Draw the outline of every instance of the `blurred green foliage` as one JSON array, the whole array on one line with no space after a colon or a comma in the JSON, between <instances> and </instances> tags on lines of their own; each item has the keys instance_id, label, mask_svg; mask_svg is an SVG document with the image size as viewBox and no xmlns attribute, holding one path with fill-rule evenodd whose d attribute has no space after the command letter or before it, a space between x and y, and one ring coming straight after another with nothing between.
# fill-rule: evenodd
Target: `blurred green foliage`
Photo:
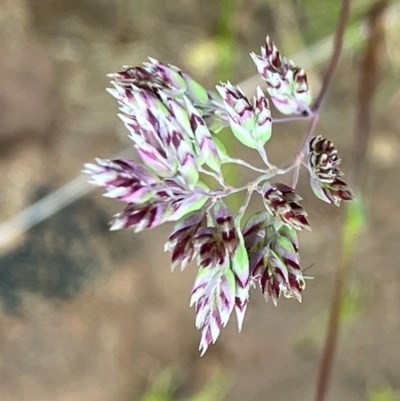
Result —
<instances>
[{"instance_id":1,"label":"blurred green foliage","mask_svg":"<svg viewBox=\"0 0 400 401\"><path fill-rule=\"evenodd\" d=\"M220 0L220 16L219 16L216 40L219 58L217 63L217 81L234 80L234 68L236 40L235 25L234 23L240 1L241 0Z\"/></svg>"},{"instance_id":2,"label":"blurred green foliage","mask_svg":"<svg viewBox=\"0 0 400 401\"><path fill-rule=\"evenodd\" d=\"M369 390L368 393L368 401L399 401L400 399L398 395L393 389L388 386L385 386L378 389Z\"/></svg>"},{"instance_id":3,"label":"blurred green foliage","mask_svg":"<svg viewBox=\"0 0 400 401\"><path fill-rule=\"evenodd\" d=\"M319 2L317 6L315 0L300 0L298 1L301 20L301 27L303 36L306 43L310 44L317 40L334 33L340 8L340 1L334 0L326 0L323 2Z\"/></svg>"},{"instance_id":4,"label":"blurred green foliage","mask_svg":"<svg viewBox=\"0 0 400 401\"><path fill-rule=\"evenodd\" d=\"M235 54L236 42L235 21L241 0L220 0L220 14L216 38L218 52L217 69L216 74L217 82L221 81L225 82L230 80L234 81L235 77ZM225 129L219 133L219 136L226 147L228 154L235 158L237 143L232 137L230 129ZM229 164L223 171L225 179L230 185L237 186L240 184L239 173L239 169L237 165ZM235 209L239 208L241 204L239 194L230 198L228 202L229 206Z\"/></svg>"},{"instance_id":5,"label":"blurred green foliage","mask_svg":"<svg viewBox=\"0 0 400 401\"><path fill-rule=\"evenodd\" d=\"M291 0L296 4L301 23L300 26L303 38L307 44L310 44L332 34L335 30L340 9L340 1L336 0L325 0L322 2L317 2L314 0ZM350 23L364 17L366 12L376 1L374 0L353 0L352 5L352 11Z\"/></svg>"},{"instance_id":6,"label":"blurred green foliage","mask_svg":"<svg viewBox=\"0 0 400 401\"><path fill-rule=\"evenodd\" d=\"M360 231L365 227L366 221L364 209L364 202L360 193L353 201L346 204L346 218L344 223L343 232L343 240L342 247L349 247L352 245Z\"/></svg>"},{"instance_id":7,"label":"blurred green foliage","mask_svg":"<svg viewBox=\"0 0 400 401\"><path fill-rule=\"evenodd\" d=\"M365 225L365 221L364 204L361 195L357 195L355 200L346 204L346 213L343 225L341 257L350 263L354 254L358 236ZM294 339L295 348L300 352L306 352L309 348L313 348L321 344L324 338L329 316L329 303L326 308L297 333ZM359 282L352 280L347 286L341 303L340 316L340 326L342 329L351 325L363 313L365 302L365 292L361 292L362 288Z\"/></svg>"},{"instance_id":8,"label":"blurred green foliage","mask_svg":"<svg viewBox=\"0 0 400 401\"><path fill-rule=\"evenodd\" d=\"M165 370L157 377L151 386L142 397L140 401L177 401L178 399L173 396L176 389L176 385L174 382L174 376L171 370ZM231 386L226 376L220 373L214 375L201 391L194 395L188 398L179 398L180 401L222 401Z\"/></svg>"},{"instance_id":9,"label":"blurred green foliage","mask_svg":"<svg viewBox=\"0 0 400 401\"><path fill-rule=\"evenodd\" d=\"M308 322L300 331L296 333L293 339L293 342L295 350L300 353L306 353L320 346L323 342L326 332L329 316L329 312L330 304L327 302L325 309ZM364 309L364 293L360 292L362 288L359 282L353 281L349 284L345 295L342 301L342 305L340 314L341 328L345 329L355 322L361 315Z\"/></svg>"}]
</instances>

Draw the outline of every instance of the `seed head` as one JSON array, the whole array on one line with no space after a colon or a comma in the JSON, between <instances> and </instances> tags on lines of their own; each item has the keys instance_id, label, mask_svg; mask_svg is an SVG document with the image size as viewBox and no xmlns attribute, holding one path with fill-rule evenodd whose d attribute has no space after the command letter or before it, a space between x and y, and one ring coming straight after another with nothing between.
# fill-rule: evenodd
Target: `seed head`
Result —
<instances>
[{"instance_id":1,"label":"seed head","mask_svg":"<svg viewBox=\"0 0 400 401\"><path fill-rule=\"evenodd\" d=\"M339 207L341 200L351 200L354 198L348 185L340 178L344 174L339 170L340 159L338 158L337 151L331 141L320 136L316 136L310 140L308 148L308 166L310 173L310 181L313 192L319 198L328 203L332 203Z\"/></svg>"}]
</instances>

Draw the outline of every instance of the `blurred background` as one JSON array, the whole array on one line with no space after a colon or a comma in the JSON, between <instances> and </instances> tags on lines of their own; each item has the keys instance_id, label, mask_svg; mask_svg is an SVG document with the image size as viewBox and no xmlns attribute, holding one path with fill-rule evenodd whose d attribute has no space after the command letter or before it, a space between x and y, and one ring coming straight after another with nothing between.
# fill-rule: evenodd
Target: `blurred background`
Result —
<instances>
[{"instance_id":1,"label":"blurred background","mask_svg":"<svg viewBox=\"0 0 400 401\"><path fill-rule=\"evenodd\" d=\"M139 65L149 56L180 66L209 89L220 80L245 81L243 87L250 95L258 80L251 79L256 71L248 53L259 50L269 33L283 54L291 57L307 70L311 86L316 94L331 50L330 38L335 29L340 4L338 0L68 0L0 0L0 329L0 401L81 401L186 400L275 401L312 399L322 349L338 260L341 254L341 231L344 211L318 201L310 191L306 173L300 177L299 188L313 231L300 234L302 263L315 278L307 283L302 305L293 300L282 300L276 308L253 290L242 333L237 333L234 319L201 359L197 348L201 334L194 329L194 311L189 308L190 289L197 270L194 265L182 272L170 272L170 255L162 252L169 230L167 226L139 234L108 231L108 222L121 205L101 197L101 190L90 192L80 174L83 164L97 157L111 158L125 149L134 157L126 132L116 116L117 104L105 90L108 85L107 73L119 70L122 65ZM358 240L342 313L340 342L328 400L385 401L400 400L400 271L399 267L400 203L400 9L394 0L382 16L380 29L384 33L379 52L379 85L374 93L371 133L365 162L357 177L357 187L362 188L366 223ZM366 20L375 0L354 0L345 49L324 103L317 133L333 140L343 160L343 170L350 179L361 165L353 163L355 127L360 86L367 85L366 74L360 78L369 32ZM267 149L273 163L285 163L298 148L307 125L301 122L277 126ZM45 197L41 208L26 209ZM247 156L233 144L238 156Z\"/></svg>"}]
</instances>

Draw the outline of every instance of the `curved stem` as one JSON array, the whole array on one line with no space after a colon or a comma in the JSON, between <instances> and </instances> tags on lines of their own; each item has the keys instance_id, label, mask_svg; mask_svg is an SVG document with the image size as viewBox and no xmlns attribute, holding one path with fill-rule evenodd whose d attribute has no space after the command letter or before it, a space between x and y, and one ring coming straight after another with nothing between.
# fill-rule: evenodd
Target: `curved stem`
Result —
<instances>
[{"instance_id":1,"label":"curved stem","mask_svg":"<svg viewBox=\"0 0 400 401\"><path fill-rule=\"evenodd\" d=\"M268 168L272 170L276 170L276 167L271 164L268 159L265 149L262 147L260 147L256 149L259 153L263 161Z\"/></svg>"},{"instance_id":2,"label":"curved stem","mask_svg":"<svg viewBox=\"0 0 400 401\"><path fill-rule=\"evenodd\" d=\"M325 401L333 364L333 360L336 349L337 337L340 324L340 313L343 301L343 296L351 261L355 239L357 232L351 224L349 208L344 228L341 259L336 275L336 282L334 299L331 305L330 318L319 373L316 385L316 392L315 401ZM326 71L321 89L318 96L313 105L312 109L315 114L315 120L312 121L309 132L304 142L301 155L304 157L306 146L315 128L318 117L318 113L334 72L337 66L343 45L343 38L350 11L351 0L342 0L342 3L338 25L335 36L333 53L330 62Z\"/></svg>"},{"instance_id":3,"label":"curved stem","mask_svg":"<svg viewBox=\"0 0 400 401\"><path fill-rule=\"evenodd\" d=\"M289 172L295 168L296 166L296 162L297 161L293 162L287 166L283 168L278 168L276 172L276 175L283 175Z\"/></svg>"},{"instance_id":4,"label":"curved stem","mask_svg":"<svg viewBox=\"0 0 400 401\"><path fill-rule=\"evenodd\" d=\"M363 223L360 217L361 210L361 202L355 202L348 205L346 209L346 215L342 235L341 253L338 267L336 273L334 293L329 315L329 320L319 372L319 376L317 381L315 401L325 401L327 392L337 346L337 340L340 328L340 321L346 286L357 242L357 238L362 228Z\"/></svg>"},{"instance_id":5,"label":"curved stem","mask_svg":"<svg viewBox=\"0 0 400 401\"><path fill-rule=\"evenodd\" d=\"M300 168L302 164L305 155L307 151L307 147L308 143L314 134L317 123L319 118L319 114L317 111L312 117L309 129L302 142L301 149L296 155L294 163L294 169L292 183L292 187L295 188L297 184Z\"/></svg>"},{"instance_id":6,"label":"curved stem","mask_svg":"<svg viewBox=\"0 0 400 401\"><path fill-rule=\"evenodd\" d=\"M357 237L363 227L362 208L362 202L360 188L359 189L358 200L352 202L347 206L346 215L342 237L341 256L336 275L336 282L334 292L334 298L331 306L328 330L325 340L324 348L319 371L319 375L316 386L315 401L325 401L333 364L333 360L336 352L340 325L340 314L349 274L357 243ZM354 159L353 174L357 174L357 180L353 180L353 185L359 186L361 181L362 167L365 157L370 131L371 112L373 108L372 99L378 85L379 67L381 61L380 54L384 33L383 13L388 5L388 1L382 0L375 3L369 11L369 31L368 40L361 69L357 107L357 114L355 142L356 155Z\"/></svg>"},{"instance_id":7,"label":"curved stem","mask_svg":"<svg viewBox=\"0 0 400 401\"><path fill-rule=\"evenodd\" d=\"M198 171L206 175L213 177L223 188L227 188L228 186L225 182L223 176L214 172L208 170L202 167L200 167Z\"/></svg>"},{"instance_id":8,"label":"curved stem","mask_svg":"<svg viewBox=\"0 0 400 401\"><path fill-rule=\"evenodd\" d=\"M210 196L211 197L216 197L214 196L225 197L245 190L253 192L258 189L259 184L263 181L267 180L275 176L276 175L276 171L274 171L269 174L264 174L256 178L256 179L249 183L245 185L238 187L234 187L226 186L222 189L211 191L206 194Z\"/></svg>"},{"instance_id":9,"label":"curved stem","mask_svg":"<svg viewBox=\"0 0 400 401\"><path fill-rule=\"evenodd\" d=\"M247 190L247 192L244 200L243 203L236 214L235 219L238 223L239 224L250 202L253 191L254 193L254 188L249 187Z\"/></svg>"},{"instance_id":10,"label":"curved stem","mask_svg":"<svg viewBox=\"0 0 400 401\"><path fill-rule=\"evenodd\" d=\"M266 172L266 170L264 169L258 168L245 161L241 159L231 158L229 158L225 163L235 163L241 165L250 169L254 171L260 172L265 174Z\"/></svg>"},{"instance_id":11,"label":"curved stem","mask_svg":"<svg viewBox=\"0 0 400 401\"><path fill-rule=\"evenodd\" d=\"M343 41L345 29L349 18L350 10L351 0L342 0L342 5L340 13L339 21L334 40L334 48L332 56L324 77L321 89L312 107L311 108L313 112L317 112L320 108L323 99L326 93L330 83L331 79L336 68L338 63L343 45Z\"/></svg>"}]
</instances>

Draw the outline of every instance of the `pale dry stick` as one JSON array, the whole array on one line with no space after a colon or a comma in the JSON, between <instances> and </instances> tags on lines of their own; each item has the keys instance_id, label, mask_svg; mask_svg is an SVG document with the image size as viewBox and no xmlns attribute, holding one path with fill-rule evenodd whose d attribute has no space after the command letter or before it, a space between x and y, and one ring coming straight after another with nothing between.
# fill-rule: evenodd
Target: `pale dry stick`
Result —
<instances>
[{"instance_id":1,"label":"pale dry stick","mask_svg":"<svg viewBox=\"0 0 400 401\"><path fill-rule=\"evenodd\" d=\"M24 233L34 226L48 218L80 198L92 191L92 187L87 184L87 176L80 175L72 180L68 183L60 188L54 191L40 200L34 203L12 218L0 225L0 251L15 240Z\"/></svg>"},{"instance_id":2,"label":"pale dry stick","mask_svg":"<svg viewBox=\"0 0 400 401\"><path fill-rule=\"evenodd\" d=\"M34 203L24 210L8 220L0 224L0 252L20 236L36 225L50 217L56 213L87 194L95 188L87 184L87 176L80 175L63 186L40 200ZM330 49L332 45L334 36L330 35L308 48L298 53L291 57L296 63L306 70L311 67L322 63L330 57ZM260 76L257 74L239 84L245 93L252 93L256 87L260 82ZM357 39L345 44L344 49L356 46L358 42ZM400 7L398 3L391 7L392 11ZM358 26L362 25L363 21Z\"/></svg>"},{"instance_id":3,"label":"pale dry stick","mask_svg":"<svg viewBox=\"0 0 400 401\"><path fill-rule=\"evenodd\" d=\"M79 175L65 185L34 203L12 218L0 225L0 252L11 243L34 226L45 220L92 191L94 187L88 184L88 179L86 175ZM128 152L124 151L117 154L115 158L126 156Z\"/></svg>"}]
</instances>

